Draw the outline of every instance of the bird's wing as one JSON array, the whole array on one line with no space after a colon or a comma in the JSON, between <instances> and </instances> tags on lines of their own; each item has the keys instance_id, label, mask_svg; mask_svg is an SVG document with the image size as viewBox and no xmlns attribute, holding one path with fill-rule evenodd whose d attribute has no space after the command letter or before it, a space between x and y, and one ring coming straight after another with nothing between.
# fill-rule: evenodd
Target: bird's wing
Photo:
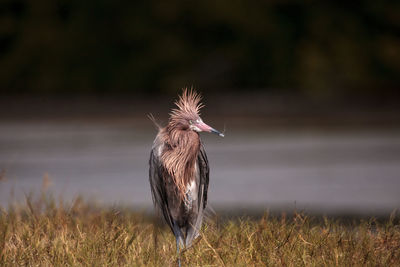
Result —
<instances>
[{"instance_id":1,"label":"bird's wing","mask_svg":"<svg viewBox=\"0 0 400 267\"><path fill-rule=\"evenodd\" d=\"M201 208L205 209L207 204L207 197L209 181L209 165L206 153L203 144L201 144L200 149L200 151L198 157L198 163L200 174L200 189L202 188L203 190L199 190L199 198L198 196L199 201L201 201L199 204L199 208Z\"/></svg>"},{"instance_id":2,"label":"bird's wing","mask_svg":"<svg viewBox=\"0 0 400 267\"><path fill-rule=\"evenodd\" d=\"M162 213L166 223L170 226L172 231L174 231L173 226L172 218L169 210L167 193L166 190L165 183L163 178L164 168L161 162L159 157L156 152L157 146L151 150L149 164L150 165L149 172L149 178L152 195L153 202L155 207Z\"/></svg>"},{"instance_id":3,"label":"bird's wing","mask_svg":"<svg viewBox=\"0 0 400 267\"><path fill-rule=\"evenodd\" d=\"M199 234L203 219L204 215L204 211L206 207L207 203L207 195L209 180L209 167L208 160L202 143L200 149L198 156L197 162L199 169L199 177L198 200L197 211L195 212L196 216L192 217L192 222L191 220L190 225L187 229L185 243L186 247L190 247L194 239L196 239Z\"/></svg>"}]
</instances>

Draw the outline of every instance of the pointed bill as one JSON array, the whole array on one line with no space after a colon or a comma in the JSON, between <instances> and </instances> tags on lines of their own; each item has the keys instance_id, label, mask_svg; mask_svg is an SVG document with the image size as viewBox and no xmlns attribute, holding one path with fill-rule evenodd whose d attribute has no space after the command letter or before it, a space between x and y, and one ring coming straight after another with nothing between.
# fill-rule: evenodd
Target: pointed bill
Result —
<instances>
[{"instance_id":1,"label":"pointed bill","mask_svg":"<svg viewBox=\"0 0 400 267\"><path fill-rule=\"evenodd\" d=\"M202 121L200 121L194 125L201 131L214 133L222 137L224 137L224 134L213 128L206 124Z\"/></svg>"}]
</instances>

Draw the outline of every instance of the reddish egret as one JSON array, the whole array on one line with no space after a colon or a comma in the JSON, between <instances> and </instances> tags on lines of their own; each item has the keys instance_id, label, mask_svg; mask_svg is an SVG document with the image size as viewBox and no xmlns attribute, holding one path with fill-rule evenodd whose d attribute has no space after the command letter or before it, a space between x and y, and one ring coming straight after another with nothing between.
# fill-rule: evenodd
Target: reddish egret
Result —
<instances>
[{"instance_id":1,"label":"reddish egret","mask_svg":"<svg viewBox=\"0 0 400 267\"><path fill-rule=\"evenodd\" d=\"M172 110L167 127L163 128L157 125L159 130L152 147L149 164L150 164L149 177L153 201L156 208L162 214L165 221L169 226L175 236L178 256L178 262L180 267L179 251L180 247L189 247L194 239L198 238L207 202L207 195L209 180L209 166L206 154L203 145L199 136L199 132L211 132L223 137L223 134L204 123L199 115L199 111L203 106L200 102L201 96L192 90L185 89L176 104L177 108Z\"/></svg>"}]
</instances>

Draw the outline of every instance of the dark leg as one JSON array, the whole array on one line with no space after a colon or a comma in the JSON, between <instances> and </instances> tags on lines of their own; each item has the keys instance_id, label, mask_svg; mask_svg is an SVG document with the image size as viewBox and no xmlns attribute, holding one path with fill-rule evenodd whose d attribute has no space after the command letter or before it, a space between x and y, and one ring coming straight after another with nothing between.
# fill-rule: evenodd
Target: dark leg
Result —
<instances>
[{"instance_id":1,"label":"dark leg","mask_svg":"<svg viewBox=\"0 0 400 267\"><path fill-rule=\"evenodd\" d=\"M177 252L178 262L178 266L181 267L180 256L180 249L179 238L177 235L176 240Z\"/></svg>"},{"instance_id":2,"label":"dark leg","mask_svg":"<svg viewBox=\"0 0 400 267\"><path fill-rule=\"evenodd\" d=\"M177 224L174 223L173 227L173 231L176 239L177 255L178 259L178 266L181 267L180 256L180 245L182 242L182 233L180 229Z\"/></svg>"}]
</instances>

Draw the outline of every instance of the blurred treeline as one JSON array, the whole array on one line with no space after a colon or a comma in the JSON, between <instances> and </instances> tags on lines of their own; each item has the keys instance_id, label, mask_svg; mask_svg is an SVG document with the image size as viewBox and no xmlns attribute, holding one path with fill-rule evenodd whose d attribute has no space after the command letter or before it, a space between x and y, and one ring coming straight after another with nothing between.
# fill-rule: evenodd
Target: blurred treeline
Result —
<instances>
[{"instance_id":1,"label":"blurred treeline","mask_svg":"<svg viewBox=\"0 0 400 267\"><path fill-rule=\"evenodd\" d=\"M391 94L400 87L400 1L251 1L148 1L96 0L2 0L0 7L0 91L7 94L20 93L148 93L174 91L187 85L194 85L202 90L241 90L258 89L300 93L315 96L334 96L350 94Z\"/></svg>"}]
</instances>

